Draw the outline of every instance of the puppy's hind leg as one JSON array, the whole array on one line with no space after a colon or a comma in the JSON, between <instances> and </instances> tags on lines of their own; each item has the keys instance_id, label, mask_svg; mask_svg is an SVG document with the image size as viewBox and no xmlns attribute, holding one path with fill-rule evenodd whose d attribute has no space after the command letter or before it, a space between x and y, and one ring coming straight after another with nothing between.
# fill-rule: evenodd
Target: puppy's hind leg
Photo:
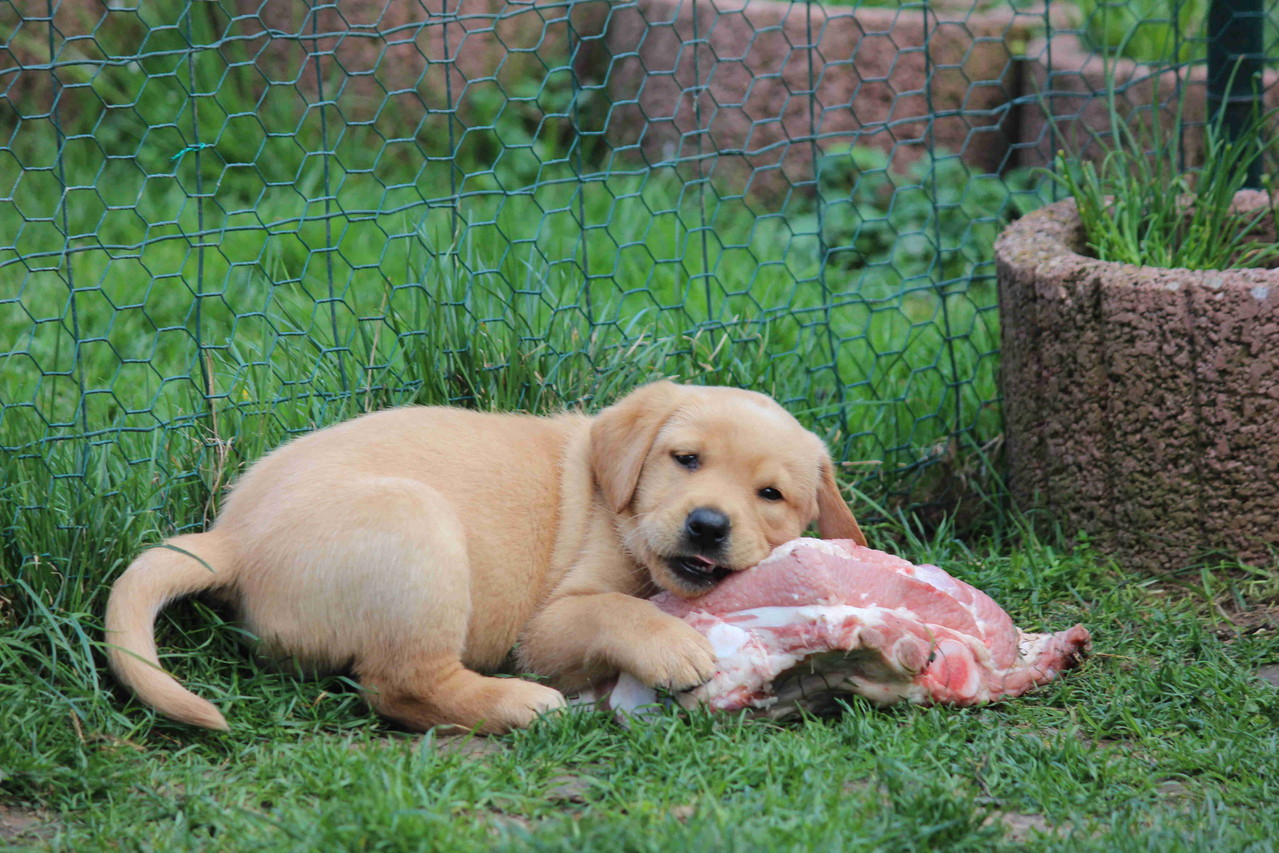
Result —
<instances>
[{"instance_id":1,"label":"puppy's hind leg","mask_svg":"<svg viewBox=\"0 0 1279 853\"><path fill-rule=\"evenodd\" d=\"M450 504L436 490L408 480L384 479L363 484L370 492L365 508L376 507L377 526L392 525L393 531L377 531L373 568L378 589L369 591L383 612L372 614L372 630L353 662L354 672L366 692L366 699L374 710L409 729L424 730L439 725L455 725L493 735L530 724L538 714L564 706L564 698L557 690L517 678L487 678L463 665L471 608L471 583L464 528Z\"/></svg>"},{"instance_id":2,"label":"puppy's hind leg","mask_svg":"<svg viewBox=\"0 0 1279 853\"><path fill-rule=\"evenodd\" d=\"M371 691L365 698L377 712L411 730L424 731L434 726L452 725L486 734L499 734L531 724L539 715L565 706L564 696L554 689L521 679L487 677L466 668L456 656L440 655L433 658L407 661L388 670L384 665L359 667L360 683Z\"/></svg>"}]
</instances>

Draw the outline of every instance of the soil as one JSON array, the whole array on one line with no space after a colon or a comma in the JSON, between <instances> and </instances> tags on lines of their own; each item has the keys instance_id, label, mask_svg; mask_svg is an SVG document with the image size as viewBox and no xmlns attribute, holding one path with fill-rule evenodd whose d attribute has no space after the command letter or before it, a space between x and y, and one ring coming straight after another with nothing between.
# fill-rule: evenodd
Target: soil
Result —
<instances>
[{"instance_id":1,"label":"soil","mask_svg":"<svg viewBox=\"0 0 1279 853\"><path fill-rule=\"evenodd\" d=\"M25 842L34 843L47 840L57 834L58 823L50 814L42 810L29 808L23 805L0 803L0 847L6 847L9 842Z\"/></svg>"}]
</instances>

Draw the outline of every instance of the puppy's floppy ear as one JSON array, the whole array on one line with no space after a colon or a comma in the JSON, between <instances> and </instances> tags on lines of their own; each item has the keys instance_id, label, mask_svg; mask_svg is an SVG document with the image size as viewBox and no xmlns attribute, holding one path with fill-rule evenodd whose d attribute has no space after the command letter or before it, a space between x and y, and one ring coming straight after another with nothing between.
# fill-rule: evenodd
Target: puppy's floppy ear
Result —
<instances>
[{"instance_id":1,"label":"puppy's floppy ear","mask_svg":"<svg viewBox=\"0 0 1279 853\"><path fill-rule=\"evenodd\" d=\"M673 412L682 387L669 381L660 381L640 387L605 409L596 417L591 427L590 464L608 508L620 513L629 505L636 489L644 462L659 430Z\"/></svg>"},{"instance_id":2,"label":"puppy's floppy ear","mask_svg":"<svg viewBox=\"0 0 1279 853\"><path fill-rule=\"evenodd\" d=\"M817 525L820 539L849 539L862 546L867 544L865 537L841 493L834 475L834 465L828 454L824 453L820 465L820 475L817 498L818 512Z\"/></svg>"}]
</instances>

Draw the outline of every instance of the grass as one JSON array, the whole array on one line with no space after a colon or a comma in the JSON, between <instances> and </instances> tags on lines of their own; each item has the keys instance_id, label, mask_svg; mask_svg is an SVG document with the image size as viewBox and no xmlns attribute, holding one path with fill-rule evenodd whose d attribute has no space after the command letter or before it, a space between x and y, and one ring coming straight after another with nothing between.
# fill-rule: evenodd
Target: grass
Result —
<instances>
[{"instance_id":1,"label":"grass","mask_svg":"<svg viewBox=\"0 0 1279 853\"><path fill-rule=\"evenodd\" d=\"M1183 63L1203 61L1207 54L1208 35L1206 31L1209 0L1074 0L1068 3L1057 1L1053 8L1071 7L1078 31L1090 50L1112 57L1120 57L1146 63ZM902 8L907 11L934 8L947 19L985 12L1009 5L987 0L833 0L828 6ZM1279 7L1268 3L1258 23L1269 28L1265 52L1274 54L1274 28L1279 22ZM1041 5L1025 0L1013 0L1012 6L1027 15L1042 12Z\"/></svg>"},{"instance_id":2,"label":"grass","mask_svg":"<svg viewBox=\"0 0 1279 853\"><path fill-rule=\"evenodd\" d=\"M440 154L441 126L423 128L415 159L380 127L347 126L327 141L313 109L298 119L268 91L260 104L201 111L208 148L186 150L191 133L128 109L80 116L59 156L48 120L18 121L0 157L14 175L0 204L0 233L15 235L0 251L0 445L12 454L0 522L14 554L69 559L71 547L124 522L83 520L86 494L112 497L146 514L215 467L214 486L285 434L402 401L544 411L562 405L593 405L640 381L661 376L748 385L775 394L859 466L850 472L869 490L909 500L916 469L938 447L992 441L999 431L994 358L998 335L988 260L980 275L943 278L926 267L886 283L880 258L871 275L834 266L809 201L767 210L671 171L640 169L564 136L563 74L552 70L524 101L477 104L455 158ZM180 73L151 68L168 99L181 106ZM909 222L903 237L925 247L933 237L928 221ZM157 525L198 525L206 516L166 512ZM237 87L197 68L221 97ZM877 202L892 207L903 186Z\"/></svg>"},{"instance_id":3,"label":"grass","mask_svg":"<svg viewBox=\"0 0 1279 853\"><path fill-rule=\"evenodd\" d=\"M582 232L564 215L543 218L542 211L572 207L577 185L549 186L527 196L475 198L456 233L448 210L388 233L387 219L343 219L343 249L332 260L347 269L330 299L323 263L304 251L312 225L274 237L267 229L223 235L202 264L208 297L192 298L191 252L183 240L161 241L137 248L140 260L121 263L102 250L74 254L75 281L92 282L70 298L60 276L33 273L23 281L1 285L0 330L10 344L0 376L0 445L10 450L0 512L13 553L69 559L89 542L115 538L124 520L95 501L108 497L126 512L165 511L148 525L200 525L207 515L169 511L171 489L216 487L287 434L382 406L411 401L544 411L563 405L597 405L636 383L663 375L754 387L777 395L847 457L870 463L847 472L881 495L899 489L912 463L955 431L955 417L987 440L998 433L993 354L997 341L992 288L957 282L943 294L926 278L898 288L822 290L816 235L796 233L781 216L756 217L743 205L711 206L701 231L699 207L678 197L683 185L661 175L613 178L580 188L587 219L609 224ZM246 258L294 256L274 276ZM260 217L283 217L264 202ZM588 255L600 272L582 275ZM69 326L74 306L80 345Z\"/></svg>"},{"instance_id":4,"label":"grass","mask_svg":"<svg viewBox=\"0 0 1279 853\"><path fill-rule=\"evenodd\" d=\"M1190 573L1175 583L1134 579L1081 546L1065 550L1024 530L964 545L942 533L924 539L902 526L872 529L873 541L918 560L933 560L992 593L1027 628L1058 628L1082 619L1094 632L1097 653L1079 670L1017 701L982 709L875 708L857 701L838 717L781 725L722 715L665 716L625 728L596 711L570 714L507 737L486 740L408 735L389 729L363 709L352 686L340 679L310 682L254 664L218 613L186 604L160 620L165 662L196 690L221 702L234 728L226 735L194 731L156 718L110 683L102 668L97 608L70 608L50 589L23 624L0 635L0 667L19 676L0 681L0 803L42 814L46 829L24 839L37 849L401 849L658 850L695 845L714 850L934 849L939 850L1267 850L1277 827L1271 804L1279 793L1279 690L1254 677L1259 666L1279 660L1275 574L1214 571L1209 585Z\"/></svg>"},{"instance_id":5,"label":"grass","mask_svg":"<svg viewBox=\"0 0 1279 853\"><path fill-rule=\"evenodd\" d=\"M1178 63L1201 62L1207 57L1209 39L1215 37L1207 31L1210 0L1077 0L1083 38L1092 50L1111 56L1149 63ZM1263 52L1269 56L1268 64L1273 64L1276 40L1279 36L1279 5L1265 3L1256 18L1244 20L1244 27L1265 27Z\"/></svg>"},{"instance_id":6,"label":"grass","mask_svg":"<svg viewBox=\"0 0 1279 853\"><path fill-rule=\"evenodd\" d=\"M1123 57L1141 62L1186 62L1203 59L1206 55L1207 0L1140 0L1136 2L1114 2L1110 0L1084 0L1078 3L1084 37L1092 49L1113 56Z\"/></svg>"},{"instance_id":7,"label":"grass","mask_svg":"<svg viewBox=\"0 0 1279 853\"><path fill-rule=\"evenodd\" d=\"M446 126L427 123L407 136L388 124L326 125L287 87L271 87L255 102L240 60L184 47L213 41L218 6L184 27L157 27L138 66L68 63L62 146L48 120L5 114L0 145L0 644L0 843L46 849L683 849L1266 849L1274 835L1277 693L1253 674L1278 659L1273 571L1221 565L1174 578L1142 579L980 504L984 534L959 542L951 515L924 526L896 506L921 498L919 469L969 478L999 434L989 239L1019 202L990 180L969 183L950 157L890 176L862 151L833 156L818 200L765 209L674 172L638 170L566 130L573 101L563 68L468 102L467 131L450 149ZM101 650L101 615L109 583L145 543L207 524L235 473L289 435L370 409L410 401L543 411L566 405L593 406L656 375L743 385L775 394L850 461L842 474L876 502L875 544L939 564L988 591L1030 630L1087 622L1099 651L1080 671L1019 701L980 710L851 707L837 718L782 725L695 714L625 728L596 713L571 714L492 741L407 736L371 716L346 680L307 681L257 664L224 614L191 602L160 618L164 664L227 711L234 730L226 736L188 730L152 716L108 678ZM145 26L176 19L173 3L110 12ZM102 27L98 36L130 44L130 30ZM17 837L15 815L44 825Z\"/></svg>"},{"instance_id":8,"label":"grass","mask_svg":"<svg viewBox=\"0 0 1279 853\"><path fill-rule=\"evenodd\" d=\"M1112 57L1119 57L1145 63L1180 63L1201 62L1206 58L1209 35L1206 31L1208 18L1209 0L1073 0L1068 4L1059 1L1056 6L1074 6L1078 30L1090 50ZM834 6L904 8L908 10L935 7L953 16L983 12L1005 5L986 0L837 0L827 5ZM1256 24L1268 28L1265 53L1274 55L1275 29L1279 24L1279 7L1267 2ZM1039 8L1028 0L1013 0L1011 5L1025 13Z\"/></svg>"}]
</instances>

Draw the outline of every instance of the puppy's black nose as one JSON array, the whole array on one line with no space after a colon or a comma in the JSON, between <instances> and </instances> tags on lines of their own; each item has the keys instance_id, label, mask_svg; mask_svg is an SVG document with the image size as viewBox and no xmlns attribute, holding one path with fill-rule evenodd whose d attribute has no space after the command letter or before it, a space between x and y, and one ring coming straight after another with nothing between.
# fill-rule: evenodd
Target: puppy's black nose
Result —
<instances>
[{"instance_id":1,"label":"puppy's black nose","mask_svg":"<svg viewBox=\"0 0 1279 853\"><path fill-rule=\"evenodd\" d=\"M699 507L690 512L686 519L685 531L690 542L700 549L713 549L721 546L728 536L731 525L730 519L723 512L707 507Z\"/></svg>"}]
</instances>

